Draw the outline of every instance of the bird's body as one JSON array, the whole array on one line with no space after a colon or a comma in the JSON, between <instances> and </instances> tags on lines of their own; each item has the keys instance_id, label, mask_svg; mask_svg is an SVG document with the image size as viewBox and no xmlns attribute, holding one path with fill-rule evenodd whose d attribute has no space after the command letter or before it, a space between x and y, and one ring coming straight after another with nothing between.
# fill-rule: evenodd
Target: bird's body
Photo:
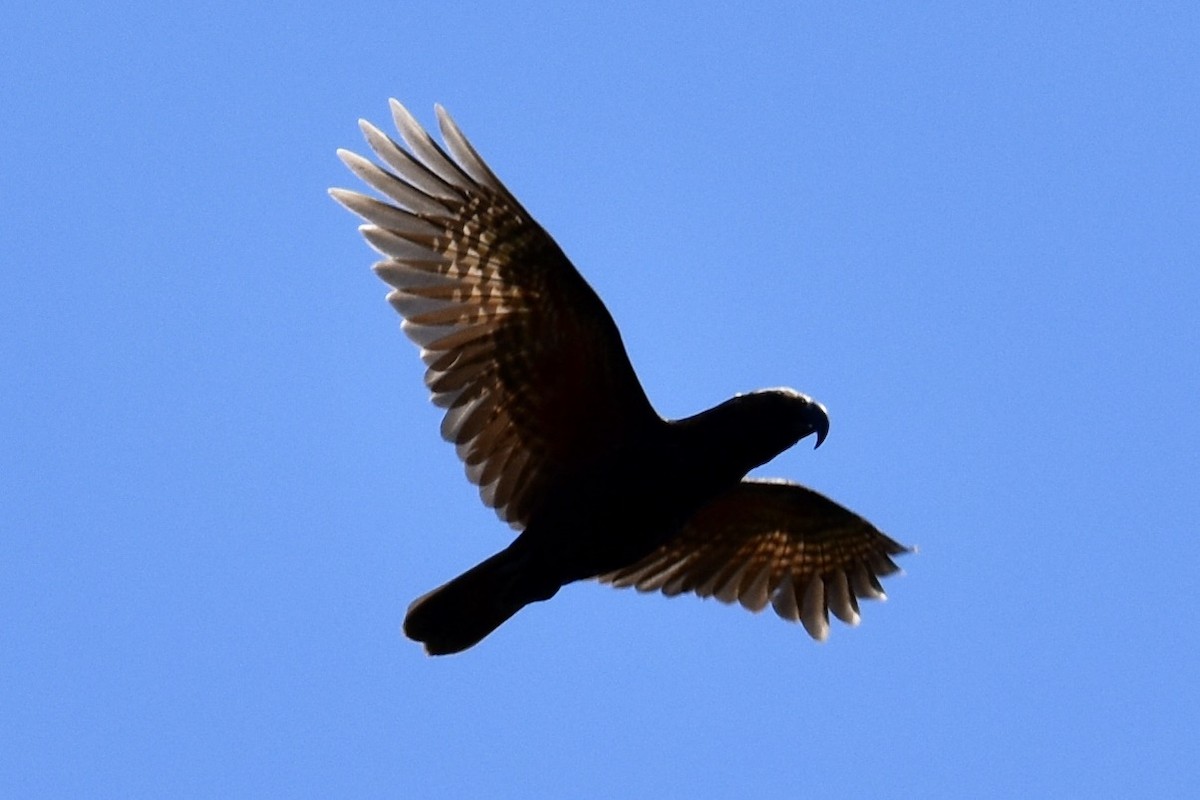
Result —
<instances>
[{"instance_id":1,"label":"bird's body","mask_svg":"<svg viewBox=\"0 0 1200 800\"><path fill-rule=\"evenodd\" d=\"M821 443L829 427L824 406L791 389L745 393L693 417L667 422L653 411L629 363L619 333L607 311L556 245L503 187L440 108L441 127L454 159L440 150L399 104L392 106L410 153L364 122L364 132L392 173L342 151L351 169L398 204L392 205L338 189L334 197L370 222L363 235L388 258L375 269L396 290L388 297L405 318L405 330L421 347L434 402L448 409L441 431L457 448L485 502L522 532L508 548L412 603L404 630L433 654L457 652L473 645L527 604L550 598L566 583L590 578L673 594L683 591L734 600L756 610L771 602L782 617L801 620L815 638L825 638L828 611L851 623L858 621L857 597L882 597L877 577L896 570L888 557L906 550L858 516L796 484L745 481L745 475L812 433Z\"/></svg>"},{"instance_id":2,"label":"bird's body","mask_svg":"<svg viewBox=\"0 0 1200 800\"><path fill-rule=\"evenodd\" d=\"M593 577L635 563L678 532L682 525L707 501L738 484L748 471L765 463L809 433L823 434L827 420L823 408L801 395L774 390L740 396L704 413L679 421L659 420L628 442L617 443L601 457L574 472L562 474L550 487L543 505L539 506L518 541L527 538L541 550L551 554L563 569L563 583Z\"/></svg>"},{"instance_id":3,"label":"bird's body","mask_svg":"<svg viewBox=\"0 0 1200 800\"><path fill-rule=\"evenodd\" d=\"M562 585L608 573L641 561L676 535L704 504L739 484L746 473L814 431L823 438L826 420L824 409L802 395L778 389L739 396L697 416L677 421L658 420L627 442L618 444L577 471L560 475L549 485L545 501L535 509L525 530L501 553L413 604L405 630L434 651L464 649L458 637L443 645L438 638L446 632L472 631L490 615L474 616L485 597L497 625L530 602L550 599ZM444 621L459 618L462 607L470 620L448 625Z\"/></svg>"}]
</instances>

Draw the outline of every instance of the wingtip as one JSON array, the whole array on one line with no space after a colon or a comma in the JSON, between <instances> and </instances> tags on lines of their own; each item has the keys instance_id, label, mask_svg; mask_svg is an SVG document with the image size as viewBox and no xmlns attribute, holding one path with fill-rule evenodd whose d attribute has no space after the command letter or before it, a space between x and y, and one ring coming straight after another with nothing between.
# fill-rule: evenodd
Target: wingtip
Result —
<instances>
[{"instance_id":1,"label":"wingtip","mask_svg":"<svg viewBox=\"0 0 1200 800\"><path fill-rule=\"evenodd\" d=\"M815 621L811 622L805 618L801 620L803 626L813 640L819 644L823 644L828 640L829 634L829 625L827 621Z\"/></svg>"},{"instance_id":2,"label":"wingtip","mask_svg":"<svg viewBox=\"0 0 1200 800\"><path fill-rule=\"evenodd\" d=\"M354 152L343 148L339 148L336 153L345 166L357 174L364 169L368 169L373 165L366 159Z\"/></svg>"},{"instance_id":3,"label":"wingtip","mask_svg":"<svg viewBox=\"0 0 1200 800\"><path fill-rule=\"evenodd\" d=\"M445 133L447 129L456 132L461 136L457 125L448 111L444 106L439 103L435 103L434 109L439 128L443 131L443 138L446 138Z\"/></svg>"},{"instance_id":4,"label":"wingtip","mask_svg":"<svg viewBox=\"0 0 1200 800\"><path fill-rule=\"evenodd\" d=\"M420 125L417 121L415 117L407 107L394 98L389 99L389 108L397 128L403 133L408 126L420 129Z\"/></svg>"}]
</instances>

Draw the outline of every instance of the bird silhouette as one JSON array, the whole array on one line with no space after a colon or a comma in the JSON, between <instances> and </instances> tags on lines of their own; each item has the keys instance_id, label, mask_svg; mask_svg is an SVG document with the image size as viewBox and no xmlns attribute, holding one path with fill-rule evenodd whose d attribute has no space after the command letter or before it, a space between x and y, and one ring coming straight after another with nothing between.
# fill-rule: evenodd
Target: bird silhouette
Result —
<instances>
[{"instance_id":1,"label":"bird silhouette","mask_svg":"<svg viewBox=\"0 0 1200 800\"><path fill-rule=\"evenodd\" d=\"M811 434L819 447L828 432L828 416L822 404L786 387L745 393L689 418L666 421L654 411L628 359L620 334L604 305L554 241L501 183L441 107L435 109L446 150L437 144L402 105L393 100L390 110L407 149L364 120L359 125L382 166L342 149L338 154L352 172L387 199L383 201L345 189L330 189L332 197L368 222L360 230L370 245L385 257L373 269L392 289L387 298L403 318L402 330L420 347L433 402L446 410L440 433L453 443L483 501L520 533L507 548L410 604L403 631L432 655L460 652L475 645L528 603L549 599L567 583L586 579L670 595L690 592L759 611L769 603L782 618L800 622L815 640L827 637L829 612L850 625L859 622L858 598L884 598L879 579L898 570L891 557L909 551L861 517L813 491L791 482L746 479L746 474Z\"/></svg>"}]
</instances>

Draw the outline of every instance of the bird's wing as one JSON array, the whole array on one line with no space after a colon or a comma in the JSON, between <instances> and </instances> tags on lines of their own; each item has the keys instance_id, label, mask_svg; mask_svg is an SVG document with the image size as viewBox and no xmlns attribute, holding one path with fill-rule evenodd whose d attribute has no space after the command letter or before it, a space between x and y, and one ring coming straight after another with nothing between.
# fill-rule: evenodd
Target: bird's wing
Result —
<instances>
[{"instance_id":1,"label":"bird's wing","mask_svg":"<svg viewBox=\"0 0 1200 800\"><path fill-rule=\"evenodd\" d=\"M359 124L383 167L345 150L338 153L349 169L387 198L383 202L355 192L333 188L331 196L370 223L360 229L369 243L386 257L373 268L394 289L387 298L404 318L403 330L421 349L433 402L447 410L440 429L444 438L454 443L485 503L516 528L523 528L546 491L547 481L636 435L645 426L659 423L630 364L616 326L602 303L556 244L493 174L442 108L436 112L448 155L400 104L392 100L393 117L408 150L368 123Z\"/></svg>"},{"instance_id":2,"label":"bird's wing","mask_svg":"<svg viewBox=\"0 0 1200 800\"><path fill-rule=\"evenodd\" d=\"M814 491L790 482L746 480L703 507L677 536L634 565L600 576L599 580L617 587L634 587L643 592L660 590L669 597L687 592L729 603L736 601L756 613L770 603L783 619L801 622L813 639L824 640L829 631L828 611L852 626L859 622L858 598L885 599L879 579L898 570L891 557L911 550L886 536L866 520Z\"/></svg>"}]
</instances>

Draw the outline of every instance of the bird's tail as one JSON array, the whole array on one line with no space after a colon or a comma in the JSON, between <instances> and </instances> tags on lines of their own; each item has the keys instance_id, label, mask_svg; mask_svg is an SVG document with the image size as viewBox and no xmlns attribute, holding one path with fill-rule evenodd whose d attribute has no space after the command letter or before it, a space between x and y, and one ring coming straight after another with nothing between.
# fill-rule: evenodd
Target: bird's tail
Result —
<instances>
[{"instance_id":1,"label":"bird's tail","mask_svg":"<svg viewBox=\"0 0 1200 800\"><path fill-rule=\"evenodd\" d=\"M442 655L460 652L473 646L529 603L547 598L557 592L557 583L549 593L534 589L523 558L507 548L449 582L417 599L410 605L404 623L404 632L409 638L422 643L428 655Z\"/></svg>"}]
</instances>

